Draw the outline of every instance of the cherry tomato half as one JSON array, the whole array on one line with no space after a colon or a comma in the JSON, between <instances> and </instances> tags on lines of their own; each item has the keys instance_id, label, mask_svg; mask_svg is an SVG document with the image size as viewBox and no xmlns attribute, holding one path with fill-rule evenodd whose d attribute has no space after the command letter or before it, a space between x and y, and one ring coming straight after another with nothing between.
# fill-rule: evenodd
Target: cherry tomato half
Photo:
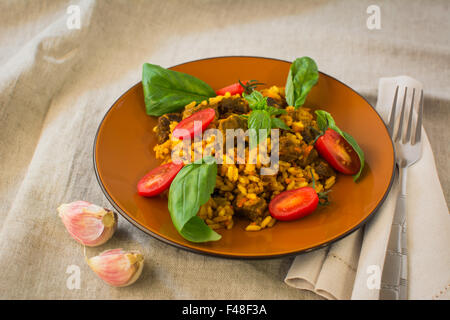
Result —
<instances>
[{"instance_id":1,"label":"cherry tomato half","mask_svg":"<svg viewBox=\"0 0 450 320\"><path fill-rule=\"evenodd\" d=\"M232 95L238 94L242 94L244 91L244 87L238 82L236 83L235 83L220 89L216 91L216 93L219 97L219 95L225 95L227 91L228 92ZM246 85L248 83L247 79L246 81L242 81L242 84Z\"/></svg>"},{"instance_id":2,"label":"cherry tomato half","mask_svg":"<svg viewBox=\"0 0 450 320\"><path fill-rule=\"evenodd\" d=\"M149 172L139 181L137 186L138 194L142 196L149 197L157 195L168 189L171 183L183 166L183 164L176 164L172 162L160 166L154 169Z\"/></svg>"},{"instance_id":3,"label":"cherry tomato half","mask_svg":"<svg viewBox=\"0 0 450 320\"><path fill-rule=\"evenodd\" d=\"M357 154L351 145L337 132L331 129L327 129L324 135L320 136L315 143L315 147L319 154L336 170L344 174L352 175L357 173L361 166L359 158Z\"/></svg>"},{"instance_id":4,"label":"cherry tomato half","mask_svg":"<svg viewBox=\"0 0 450 320\"><path fill-rule=\"evenodd\" d=\"M297 189L285 191L279 194L272 199L269 204L269 211L272 217L278 220L285 221L289 221L299 219L312 213L316 209L319 202L319 198L315 190L311 187L303 187Z\"/></svg>"},{"instance_id":5,"label":"cherry tomato half","mask_svg":"<svg viewBox=\"0 0 450 320\"><path fill-rule=\"evenodd\" d=\"M208 108L199 111L184 119L174 128L173 132L173 136L179 139L183 139L186 136L190 136L190 138L194 138L194 122L197 121L201 122L201 132L203 132L213 120L216 114L214 109Z\"/></svg>"}]
</instances>

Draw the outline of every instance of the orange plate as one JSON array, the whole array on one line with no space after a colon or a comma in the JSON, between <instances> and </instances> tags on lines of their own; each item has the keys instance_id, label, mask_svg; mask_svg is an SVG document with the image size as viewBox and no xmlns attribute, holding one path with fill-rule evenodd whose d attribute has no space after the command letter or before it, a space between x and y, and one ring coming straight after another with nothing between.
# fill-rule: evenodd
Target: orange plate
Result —
<instances>
[{"instance_id":1,"label":"orange plate","mask_svg":"<svg viewBox=\"0 0 450 320\"><path fill-rule=\"evenodd\" d=\"M257 232L243 231L249 221L239 220L231 230L218 230L222 237L219 241L199 244L189 242L178 234L171 221L165 197L145 198L137 194L136 186L139 179L151 169L159 165L159 161L155 159L153 148L158 141L152 130L158 118L146 116L142 85L138 83L122 95L109 110L99 126L94 145L94 166L100 186L111 203L123 217L148 234L169 244L195 252L234 258L269 258L309 251L326 245L349 234L362 226L382 204L390 189L394 173L394 150L386 127L374 108L361 96L349 87L324 73L320 73L318 84L309 93L306 106L326 110L332 114L340 128L355 137L365 153L366 165L359 181L355 184L350 176L339 175L330 195L331 204L326 207L320 207L311 215L293 222L279 222L273 227ZM171 68L198 77L217 89L235 82L239 79L255 79L268 85L284 86L291 62L267 58L238 56L210 58L181 64Z\"/></svg>"}]
</instances>

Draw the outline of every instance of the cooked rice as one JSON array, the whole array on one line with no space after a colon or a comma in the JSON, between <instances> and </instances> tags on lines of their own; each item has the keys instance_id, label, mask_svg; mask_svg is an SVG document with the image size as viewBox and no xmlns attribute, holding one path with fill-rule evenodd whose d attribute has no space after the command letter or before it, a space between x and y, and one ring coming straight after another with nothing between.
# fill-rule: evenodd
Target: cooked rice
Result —
<instances>
[{"instance_id":1,"label":"cooked rice","mask_svg":"<svg viewBox=\"0 0 450 320\"><path fill-rule=\"evenodd\" d=\"M318 163L319 158L303 167L295 161L279 161L279 172L274 175L259 175L259 169L264 166L258 158L256 164L226 164L224 154L224 163L219 165L215 190L209 201L200 208L198 215L203 220L213 229L225 228L229 229L233 228L235 211L243 206L258 202L264 199L268 204L273 197L286 190L291 190L312 185L313 180L311 174L314 176L316 193L328 190L333 186L336 180L335 174L329 177L321 176L316 172L315 167ZM291 106L286 106L287 113L279 117L293 130L289 132L283 130L279 137L285 139L294 146L295 150L306 155L311 152L312 146L305 141L302 133L307 125L318 129L310 109L304 107L297 110ZM173 149L181 140L173 139L170 133L169 140L155 146L156 158L166 163L171 161L171 153ZM277 222L270 215L266 207L264 214L251 219L251 223L244 229L247 231L257 231L271 227ZM262 95L285 103L284 88L274 86L261 91ZM240 98L239 94L232 97L228 92L225 96L218 96L198 104L193 102L186 106L185 110L211 105L215 105L225 98ZM201 147L192 145L192 151L203 152L207 145L214 141L214 136L207 141L203 141ZM170 123L170 132L172 133L178 122L174 121ZM214 128L218 125L214 120L208 128ZM267 138L268 151L270 151L270 138ZM248 146L246 146L246 155L248 158ZM195 152L191 152L193 162ZM183 114L184 119L189 114Z\"/></svg>"}]
</instances>

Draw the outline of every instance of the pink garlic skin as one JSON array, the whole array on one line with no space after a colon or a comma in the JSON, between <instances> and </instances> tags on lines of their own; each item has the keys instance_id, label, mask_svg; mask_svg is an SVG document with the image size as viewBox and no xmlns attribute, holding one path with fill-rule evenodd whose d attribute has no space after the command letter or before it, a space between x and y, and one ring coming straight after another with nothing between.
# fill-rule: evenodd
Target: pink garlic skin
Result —
<instances>
[{"instance_id":1,"label":"pink garlic skin","mask_svg":"<svg viewBox=\"0 0 450 320\"><path fill-rule=\"evenodd\" d=\"M90 247L98 246L103 244L111 238L117 227L117 214L109 210L85 201L77 201L67 204L63 204L57 208L60 216L68 232L74 239L80 243Z\"/></svg>"},{"instance_id":2,"label":"pink garlic skin","mask_svg":"<svg viewBox=\"0 0 450 320\"><path fill-rule=\"evenodd\" d=\"M112 249L104 252L97 256L91 258L87 260L88 264L95 273L103 280L110 285L116 287L124 287L133 284L139 277L142 272L144 261L143 257L138 251L131 251L127 252L122 249Z\"/></svg>"}]
</instances>

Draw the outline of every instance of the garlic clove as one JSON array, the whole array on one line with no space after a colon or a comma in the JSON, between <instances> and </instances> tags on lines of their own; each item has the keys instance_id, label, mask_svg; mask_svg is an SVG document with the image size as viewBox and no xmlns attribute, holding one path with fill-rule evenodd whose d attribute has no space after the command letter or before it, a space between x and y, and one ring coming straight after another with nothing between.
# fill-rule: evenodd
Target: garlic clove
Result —
<instances>
[{"instance_id":1,"label":"garlic clove","mask_svg":"<svg viewBox=\"0 0 450 320\"><path fill-rule=\"evenodd\" d=\"M122 249L112 249L104 252L97 256L91 258L87 260L88 264L95 273L103 280L111 286L122 287L133 284L139 277L142 272L144 261L143 255L136 251L129 251L127 252Z\"/></svg>"},{"instance_id":2,"label":"garlic clove","mask_svg":"<svg viewBox=\"0 0 450 320\"><path fill-rule=\"evenodd\" d=\"M78 201L60 205L57 210L67 230L73 238L82 244L92 247L98 246L103 244L111 238L117 227L117 214L109 210L85 201Z\"/></svg>"}]
</instances>

